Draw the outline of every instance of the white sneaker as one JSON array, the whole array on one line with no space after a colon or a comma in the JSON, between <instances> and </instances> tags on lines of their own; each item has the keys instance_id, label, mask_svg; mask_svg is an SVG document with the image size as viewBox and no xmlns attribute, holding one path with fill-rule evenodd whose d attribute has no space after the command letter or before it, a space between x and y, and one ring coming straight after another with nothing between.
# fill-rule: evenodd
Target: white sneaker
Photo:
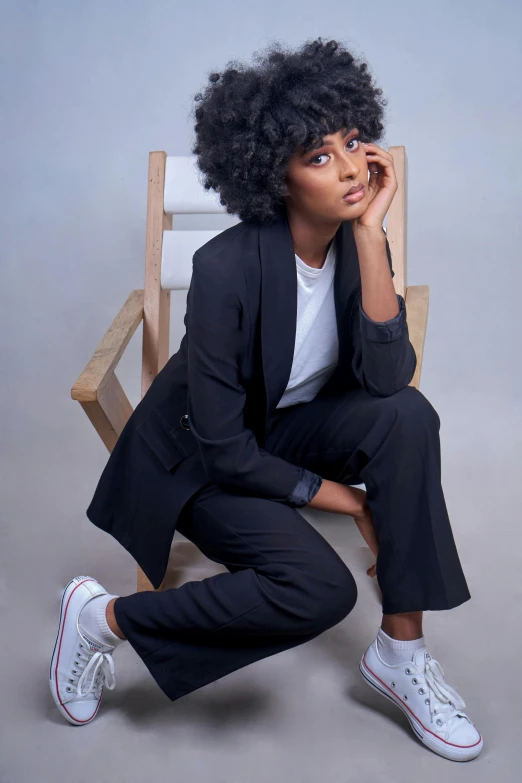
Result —
<instances>
[{"instance_id":1,"label":"white sneaker","mask_svg":"<svg viewBox=\"0 0 522 783\"><path fill-rule=\"evenodd\" d=\"M88 601L107 592L92 576L77 576L68 583L62 594L59 626L50 666L50 688L55 702L62 715L73 725L83 725L91 721L96 715L100 705L105 683L110 691L115 687L114 664L111 653L116 647L102 643L79 629L78 619L81 611Z\"/></svg>"},{"instance_id":2,"label":"white sneaker","mask_svg":"<svg viewBox=\"0 0 522 783\"><path fill-rule=\"evenodd\" d=\"M416 651L412 660L396 665L388 665L380 656L375 639L361 659L359 667L364 680L379 693L385 696L402 709L409 721L414 732L427 747L444 757L454 761L468 761L478 756L483 746L483 739L473 723L463 710L465 703L456 691L445 682L442 667L430 654L426 645Z\"/></svg>"}]
</instances>

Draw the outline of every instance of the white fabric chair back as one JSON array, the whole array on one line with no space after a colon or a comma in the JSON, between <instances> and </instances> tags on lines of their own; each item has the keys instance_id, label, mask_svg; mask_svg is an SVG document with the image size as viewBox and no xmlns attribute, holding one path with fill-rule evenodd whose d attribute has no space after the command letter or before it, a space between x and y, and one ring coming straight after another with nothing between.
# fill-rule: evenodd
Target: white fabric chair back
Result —
<instances>
[{"instance_id":1,"label":"white fabric chair back","mask_svg":"<svg viewBox=\"0 0 522 783\"><path fill-rule=\"evenodd\" d=\"M167 156L165 169L164 212L169 215L203 215L226 214L226 208L220 204L218 194L210 190L205 190L200 180L202 176L196 164L196 156ZM192 273L192 258L197 249L223 230L201 228L196 230L177 230L173 218L173 229L163 231L161 271L161 288L167 290L188 290Z\"/></svg>"}]
</instances>

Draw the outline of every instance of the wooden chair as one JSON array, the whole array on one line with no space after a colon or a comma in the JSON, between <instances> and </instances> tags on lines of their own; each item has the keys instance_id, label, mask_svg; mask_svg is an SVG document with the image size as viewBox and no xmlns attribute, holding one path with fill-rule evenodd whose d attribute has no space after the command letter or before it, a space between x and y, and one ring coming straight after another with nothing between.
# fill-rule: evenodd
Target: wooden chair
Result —
<instances>
[{"instance_id":1,"label":"wooden chair","mask_svg":"<svg viewBox=\"0 0 522 783\"><path fill-rule=\"evenodd\" d=\"M215 193L205 190L199 180L194 156L168 156L163 150L149 153L149 170L146 236L145 287L131 292L71 390L71 397L80 403L110 453L133 409L115 373L116 367L133 334L143 319L141 397L145 395L154 378L169 359L170 290L188 290L192 272L192 258L195 251L221 230L172 230L172 219L174 214L199 214L226 213ZM428 311L428 285L407 286L407 162L405 146L395 146L388 149L393 156L399 187L387 216L387 234L393 259L395 290L405 298L409 334L417 356L417 368L410 385L419 387ZM142 570L138 567L137 591L154 589Z\"/></svg>"}]
</instances>

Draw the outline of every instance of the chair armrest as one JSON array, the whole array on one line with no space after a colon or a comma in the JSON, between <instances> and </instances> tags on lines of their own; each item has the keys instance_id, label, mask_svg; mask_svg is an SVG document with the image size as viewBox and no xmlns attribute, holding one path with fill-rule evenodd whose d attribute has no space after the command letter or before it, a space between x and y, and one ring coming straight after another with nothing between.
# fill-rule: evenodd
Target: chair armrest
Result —
<instances>
[{"instance_id":1,"label":"chair armrest","mask_svg":"<svg viewBox=\"0 0 522 783\"><path fill-rule=\"evenodd\" d=\"M144 306L144 292L141 288L132 291L105 334L85 368L71 389L71 398L81 402L96 401L109 381L120 359L132 336L143 318Z\"/></svg>"},{"instance_id":2,"label":"chair armrest","mask_svg":"<svg viewBox=\"0 0 522 783\"><path fill-rule=\"evenodd\" d=\"M123 306L116 316L84 369L71 389L71 397L80 403L108 450L112 452L116 442L131 414L133 409L115 374L115 368L131 338L143 318L144 310L144 291L140 288L131 292Z\"/></svg>"},{"instance_id":3,"label":"chair armrest","mask_svg":"<svg viewBox=\"0 0 522 783\"><path fill-rule=\"evenodd\" d=\"M429 287L425 285L407 286L405 301L407 321L410 340L415 350L417 361L417 365L414 376L409 385L419 388L422 363L427 323L429 300Z\"/></svg>"}]
</instances>

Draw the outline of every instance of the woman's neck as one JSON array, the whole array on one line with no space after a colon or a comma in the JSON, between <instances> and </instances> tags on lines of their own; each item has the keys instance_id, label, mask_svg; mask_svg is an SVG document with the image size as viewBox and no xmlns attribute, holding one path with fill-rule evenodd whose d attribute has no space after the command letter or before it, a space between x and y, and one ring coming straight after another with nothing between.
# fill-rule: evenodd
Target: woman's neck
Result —
<instances>
[{"instance_id":1,"label":"woman's neck","mask_svg":"<svg viewBox=\"0 0 522 783\"><path fill-rule=\"evenodd\" d=\"M331 243L340 225L340 221L333 224L318 223L307 217L288 211L287 217L294 244L294 252L308 265L314 268L322 268Z\"/></svg>"}]
</instances>

